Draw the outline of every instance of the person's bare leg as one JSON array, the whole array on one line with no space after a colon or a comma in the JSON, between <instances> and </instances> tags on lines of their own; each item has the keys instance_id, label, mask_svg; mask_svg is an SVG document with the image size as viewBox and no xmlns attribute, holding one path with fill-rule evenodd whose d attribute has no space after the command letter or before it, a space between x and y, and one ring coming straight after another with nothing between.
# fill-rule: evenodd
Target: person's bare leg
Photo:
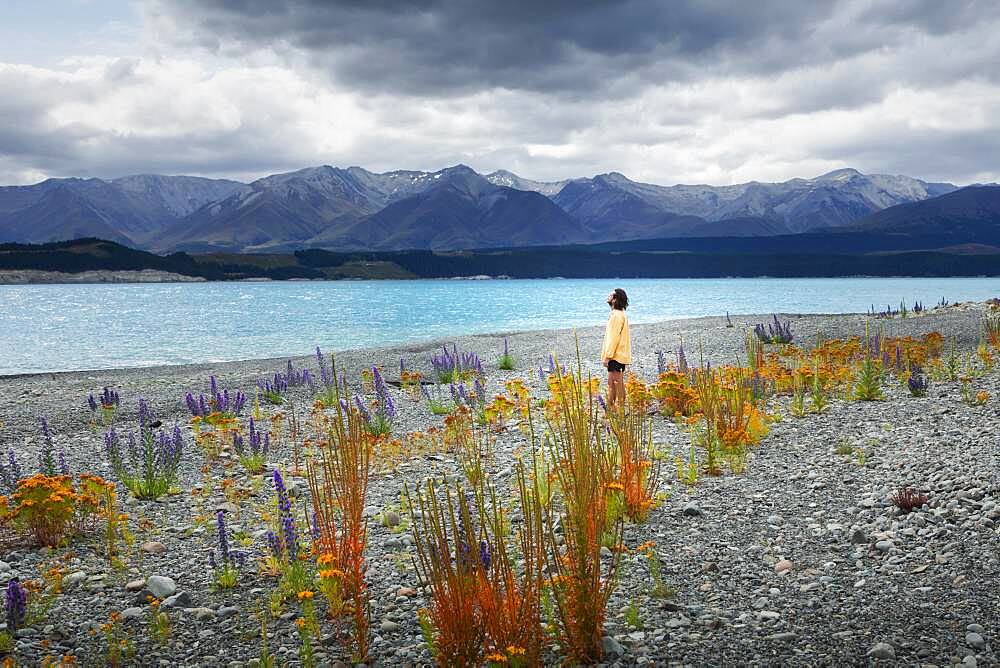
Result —
<instances>
[{"instance_id":1,"label":"person's bare leg","mask_svg":"<svg viewBox=\"0 0 1000 668\"><path fill-rule=\"evenodd\" d=\"M608 376L609 399L608 402L610 407L616 407L622 398L623 397L622 378L622 373L609 371Z\"/></svg>"}]
</instances>

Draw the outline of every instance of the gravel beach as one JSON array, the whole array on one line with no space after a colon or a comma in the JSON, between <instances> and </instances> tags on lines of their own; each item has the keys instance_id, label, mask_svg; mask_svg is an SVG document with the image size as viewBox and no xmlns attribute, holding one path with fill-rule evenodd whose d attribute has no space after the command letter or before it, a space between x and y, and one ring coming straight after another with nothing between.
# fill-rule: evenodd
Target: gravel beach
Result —
<instances>
[{"instance_id":1,"label":"gravel beach","mask_svg":"<svg viewBox=\"0 0 1000 668\"><path fill-rule=\"evenodd\" d=\"M932 383L927 397L914 399L898 382L886 385L884 402L833 402L827 413L791 417L786 396L775 400L782 417L753 452L744 474L702 478L691 488L676 481L672 457L665 464L660 488L668 496L644 524L626 525L625 542L629 548L654 540L671 598L654 597L646 558L627 555L619 587L610 600L605 635L606 662L623 665L1000 665L994 643L1000 628L1000 465L998 459L1000 371L972 380L974 389L991 394L984 407L963 404L959 382ZM209 364L0 377L0 449L12 448L26 470L35 468L41 437L38 418L46 417L72 471L114 477L104 457L102 436L90 428L86 396L108 386L121 392L120 425L135 425L137 398L146 397L167 427L177 423L189 431L179 485L183 492L154 502L132 500L122 487L119 493L142 548L124 570L112 569L100 553L100 536L83 537L61 550L29 548L6 540L0 560L0 580L38 578L42 566L61 554L68 570L64 588L43 620L16 633L14 655L17 665L39 665L45 656L73 655L81 666L106 664L102 636L89 633L117 610L135 645L134 666L252 666L260 653L258 612L274 581L248 568L234 590L213 589L207 555L216 544L213 525L193 526L196 509L189 490L204 484L203 454L190 440L185 392L206 392L210 374L224 387L253 393L257 379L284 370L288 356L270 359ZM415 615L428 601L412 565L414 550L410 535L385 518L399 510L401 485L460 471L455 461L445 456L410 460L395 472L374 477L369 490L369 585L372 595L372 665L428 665L431 661ZM599 353L603 327L469 336L414 345L337 352L337 366L352 380L373 364L397 378L399 359L430 377L430 356L445 343L478 353L485 364L489 394L502 391L504 382L518 376L538 391L537 368L554 352L563 363L575 364L578 339L584 373L600 374ZM689 361L742 362L745 331L771 315L720 317L632 325L634 373L655 381L659 350L672 362L682 341ZM905 318L874 321L863 315L788 315L797 345L810 346L820 333L829 338L864 334L866 323L881 324L889 336L918 335L937 330L966 354L978 344L983 304L964 304ZM269 623L269 647L280 665L299 665L294 607ZM443 423L426 408L393 389L400 414L392 430L397 437ZM161 644L150 637L143 590L155 587L173 624L170 638ZM655 415L654 436L660 448L686 457L690 436L674 422ZM266 549L253 495L229 520L252 537L251 556ZM511 478L511 451L526 442L517 428L502 433L492 474L501 486ZM330 628L326 643L317 648L319 665L348 665L351 657ZM903 515L890 498L901 487L915 487L930 496L926 507ZM498 371L496 361L506 336L517 365L514 371ZM291 390L304 417L311 400L304 387ZM250 488L248 477L237 464L225 475ZM289 482L299 503L308 495L304 480ZM315 357L291 358L296 367L316 368ZM271 458L284 468L292 455L286 449ZM217 491L211 509L227 502Z\"/></svg>"}]
</instances>

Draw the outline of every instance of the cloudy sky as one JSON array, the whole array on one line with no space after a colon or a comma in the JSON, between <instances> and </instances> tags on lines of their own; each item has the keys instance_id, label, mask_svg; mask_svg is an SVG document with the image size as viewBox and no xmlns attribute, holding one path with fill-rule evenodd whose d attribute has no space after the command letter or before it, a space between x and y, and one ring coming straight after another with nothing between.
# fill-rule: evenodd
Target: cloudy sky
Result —
<instances>
[{"instance_id":1,"label":"cloudy sky","mask_svg":"<svg viewBox=\"0 0 1000 668\"><path fill-rule=\"evenodd\" d=\"M0 183L31 183L50 176L116 176L134 173L185 173L246 179L317 164L358 165L374 170L435 169L462 162L484 173L504 167L529 178L551 180L614 171L648 182L720 184L814 176L841 167L962 183L1000 181L1000 4L991 0L712 1L602 2L547 0L427 0L5 0L0 18Z\"/></svg>"}]
</instances>

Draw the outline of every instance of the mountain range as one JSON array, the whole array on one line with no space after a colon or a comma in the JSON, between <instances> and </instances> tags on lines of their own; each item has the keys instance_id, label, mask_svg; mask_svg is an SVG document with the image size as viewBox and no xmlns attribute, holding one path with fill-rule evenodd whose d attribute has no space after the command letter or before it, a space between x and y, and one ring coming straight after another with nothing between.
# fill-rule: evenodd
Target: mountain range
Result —
<instances>
[{"instance_id":1,"label":"mountain range","mask_svg":"<svg viewBox=\"0 0 1000 668\"><path fill-rule=\"evenodd\" d=\"M981 231L984 225L1000 228L1000 186L961 188L951 184L926 182L906 176L867 175L853 169L842 169L813 178L773 183L754 182L730 186L684 185L663 186L632 181L618 172L557 182L532 181L503 170L483 175L462 164L435 172L401 171L374 173L361 168L314 167L265 177L249 183L184 176L137 175L114 179L50 179L34 185L0 187L0 242L39 243L92 236L155 252L277 252L308 248L356 251L482 249L695 237L766 237L823 231L939 234L957 220L963 230Z\"/></svg>"}]
</instances>

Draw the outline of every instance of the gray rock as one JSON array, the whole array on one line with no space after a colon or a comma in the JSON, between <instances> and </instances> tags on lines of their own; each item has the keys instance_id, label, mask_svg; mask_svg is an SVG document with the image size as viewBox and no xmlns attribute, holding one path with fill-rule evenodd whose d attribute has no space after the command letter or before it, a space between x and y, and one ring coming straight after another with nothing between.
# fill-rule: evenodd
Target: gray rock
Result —
<instances>
[{"instance_id":1,"label":"gray rock","mask_svg":"<svg viewBox=\"0 0 1000 668\"><path fill-rule=\"evenodd\" d=\"M868 542L865 532L860 529L857 529L852 532L851 537L851 543L856 545L863 544Z\"/></svg>"},{"instance_id":2,"label":"gray rock","mask_svg":"<svg viewBox=\"0 0 1000 668\"><path fill-rule=\"evenodd\" d=\"M395 632L395 631L399 630L400 626L399 624L390 620L383 620L380 625L380 630L385 633Z\"/></svg>"},{"instance_id":3,"label":"gray rock","mask_svg":"<svg viewBox=\"0 0 1000 668\"><path fill-rule=\"evenodd\" d=\"M884 540L880 540L875 543L875 548L879 551L884 553L889 551L894 547L891 541Z\"/></svg>"},{"instance_id":4,"label":"gray rock","mask_svg":"<svg viewBox=\"0 0 1000 668\"><path fill-rule=\"evenodd\" d=\"M184 611L194 615L195 619L199 621L206 621L216 619L217 613L213 610L206 607L199 607L195 608L189 608Z\"/></svg>"},{"instance_id":5,"label":"gray rock","mask_svg":"<svg viewBox=\"0 0 1000 668\"><path fill-rule=\"evenodd\" d=\"M164 554L167 550L166 546L162 543L157 541L149 541L142 544L141 549L145 552L151 554Z\"/></svg>"},{"instance_id":6,"label":"gray rock","mask_svg":"<svg viewBox=\"0 0 1000 668\"><path fill-rule=\"evenodd\" d=\"M602 640L603 650L606 656L615 658L620 657L624 654L624 649L620 643L614 638L610 636L604 636Z\"/></svg>"},{"instance_id":7,"label":"gray rock","mask_svg":"<svg viewBox=\"0 0 1000 668\"><path fill-rule=\"evenodd\" d=\"M83 582L87 577L86 573L82 571L77 571L63 576L62 581L62 587L68 589L73 587Z\"/></svg>"},{"instance_id":8,"label":"gray rock","mask_svg":"<svg viewBox=\"0 0 1000 668\"><path fill-rule=\"evenodd\" d=\"M869 656L875 659L890 660L894 660L896 655L894 647L887 643L881 642L876 644L868 651L868 656Z\"/></svg>"},{"instance_id":9,"label":"gray rock","mask_svg":"<svg viewBox=\"0 0 1000 668\"><path fill-rule=\"evenodd\" d=\"M692 500L683 506L682 511L684 515L692 517L697 516L701 516L704 514L703 511L697 503Z\"/></svg>"},{"instance_id":10,"label":"gray rock","mask_svg":"<svg viewBox=\"0 0 1000 668\"><path fill-rule=\"evenodd\" d=\"M237 615L240 611L239 607L231 606L226 607L221 607L217 612L218 617L221 619L226 619Z\"/></svg>"},{"instance_id":11,"label":"gray rock","mask_svg":"<svg viewBox=\"0 0 1000 668\"><path fill-rule=\"evenodd\" d=\"M191 597L187 592L183 591L168 597L161 602L161 608L167 609L174 608L186 608L191 607L192 601Z\"/></svg>"},{"instance_id":12,"label":"gray rock","mask_svg":"<svg viewBox=\"0 0 1000 668\"><path fill-rule=\"evenodd\" d=\"M144 614L142 608L133 606L125 609L121 612L121 618L124 620L132 620L140 618Z\"/></svg>"},{"instance_id":13,"label":"gray rock","mask_svg":"<svg viewBox=\"0 0 1000 668\"><path fill-rule=\"evenodd\" d=\"M136 592L140 591L145 588L145 579L137 579L128 582L125 586L126 591L131 592Z\"/></svg>"},{"instance_id":14,"label":"gray rock","mask_svg":"<svg viewBox=\"0 0 1000 668\"><path fill-rule=\"evenodd\" d=\"M4 561L0 561L0 572L7 572L11 571L11 565Z\"/></svg>"},{"instance_id":15,"label":"gray rock","mask_svg":"<svg viewBox=\"0 0 1000 668\"><path fill-rule=\"evenodd\" d=\"M965 637L966 643L971 647L977 650L982 650L986 648L986 642L984 638L980 633L974 632L968 632Z\"/></svg>"},{"instance_id":16,"label":"gray rock","mask_svg":"<svg viewBox=\"0 0 1000 668\"><path fill-rule=\"evenodd\" d=\"M165 576L154 575L147 578L146 586L153 596L161 600L165 599L175 594L177 589L176 584L173 579Z\"/></svg>"}]
</instances>

